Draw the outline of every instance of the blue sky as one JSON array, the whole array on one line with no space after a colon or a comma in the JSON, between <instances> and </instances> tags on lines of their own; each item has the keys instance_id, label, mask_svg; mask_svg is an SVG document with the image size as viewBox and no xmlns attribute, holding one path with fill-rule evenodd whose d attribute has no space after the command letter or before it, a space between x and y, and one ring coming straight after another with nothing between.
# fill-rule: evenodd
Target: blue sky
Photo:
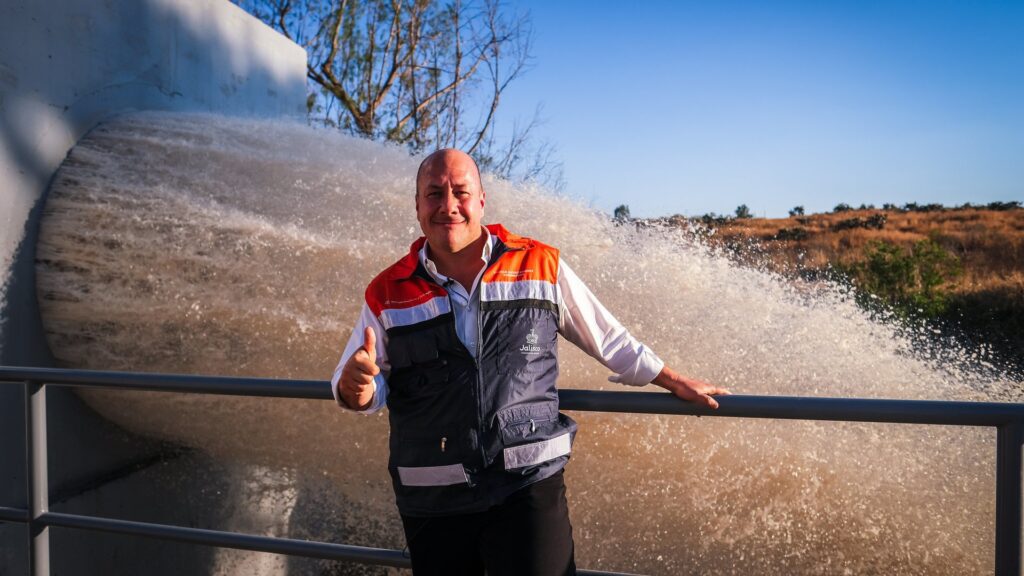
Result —
<instances>
[{"instance_id":1,"label":"blue sky","mask_svg":"<svg viewBox=\"0 0 1024 576\"><path fill-rule=\"evenodd\" d=\"M836 204L936 202L948 205L1024 199L1024 1L998 2L898 1L870 2L552 2L509 0L507 8L530 11L535 35L535 67L511 87L502 103L502 121L529 117L540 102L547 121L535 134L556 144L565 168L566 192L605 211L626 203L634 216L733 212L739 204L747 204L756 216L779 217L798 204L809 212L830 211Z\"/></svg>"}]
</instances>

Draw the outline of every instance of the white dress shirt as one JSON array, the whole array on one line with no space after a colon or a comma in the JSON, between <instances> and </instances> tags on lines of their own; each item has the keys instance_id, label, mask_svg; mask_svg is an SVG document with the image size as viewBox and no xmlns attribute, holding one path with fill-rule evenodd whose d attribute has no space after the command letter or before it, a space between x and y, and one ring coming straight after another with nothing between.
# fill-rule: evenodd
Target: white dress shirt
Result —
<instances>
[{"instance_id":1,"label":"white dress shirt","mask_svg":"<svg viewBox=\"0 0 1024 576\"><path fill-rule=\"evenodd\" d=\"M566 263L560 257L556 289L559 311L558 332L566 339L600 362L615 374L608 380L624 384L640 386L650 383L662 370L664 363L654 352L635 339L598 300ZM460 340L475 357L479 356L479 339L477 318L480 312L480 299L477 291L481 278L492 253L494 238L487 229L483 228L487 238L480 256L484 264L468 290L459 283L439 273L433 261L429 259L425 243L419 254L419 260L434 280L448 291L456 322L456 331ZM364 328L370 326L376 334L376 362L382 371L374 378L375 392L371 404L364 412L368 414L379 410L386 404L387 390L387 376L391 370L386 351L387 335L380 321L364 302L360 315L332 378L332 390L335 398L342 407L348 408L339 398L338 381L345 363L363 343Z\"/></svg>"}]
</instances>

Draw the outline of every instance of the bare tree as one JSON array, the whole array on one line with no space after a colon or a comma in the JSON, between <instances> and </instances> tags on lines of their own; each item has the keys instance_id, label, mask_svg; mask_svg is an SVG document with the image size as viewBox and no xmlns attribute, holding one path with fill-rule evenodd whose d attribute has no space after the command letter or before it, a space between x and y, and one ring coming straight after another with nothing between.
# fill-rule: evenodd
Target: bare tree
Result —
<instances>
[{"instance_id":1,"label":"bare tree","mask_svg":"<svg viewBox=\"0 0 1024 576\"><path fill-rule=\"evenodd\" d=\"M528 124L517 125L503 145L495 142L494 125L503 92L530 67L532 31L528 15L508 16L497 0L451 0L445 3L434 0L237 0L241 6L307 50L307 76L316 90L309 101L311 115L356 135L403 144L413 153L443 147L457 147L477 157L483 167L503 177L540 180L557 186L561 185L561 165L553 160L553 147L546 144L533 149L529 144L531 131L538 125L538 114Z\"/></svg>"}]
</instances>

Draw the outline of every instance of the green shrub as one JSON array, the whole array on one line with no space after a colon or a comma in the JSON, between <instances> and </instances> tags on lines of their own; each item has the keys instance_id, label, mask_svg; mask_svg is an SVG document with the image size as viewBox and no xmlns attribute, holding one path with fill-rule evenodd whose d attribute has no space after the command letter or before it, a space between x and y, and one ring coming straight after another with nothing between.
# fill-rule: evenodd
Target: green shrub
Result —
<instances>
[{"instance_id":1,"label":"green shrub","mask_svg":"<svg viewBox=\"0 0 1024 576\"><path fill-rule=\"evenodd\" d=\"M837 231L860 228L881 230L885 225L887 221L887 216L883 213L876 213L869 217L856 217L839 221L832 225L832 230Z\"/></svg>"},{"instance_id":2,"label":"green shrub","mask_svg":"<svg viewBox=\"0 0 1024 576\"><path fill-rule=\"evenodd\" d=\"M807 228L799 227L792 228L780 228L773 238L779 240L790 240L799 241L806 240L808 236Z\"/></svg>"},{"instance_id":3,"label":"green shrub","mask_svg":"<svg viewBox=\"0 0 1024 576\"><path fill-rule=\"evenodd\" d=\"M902 316L920 316L932 318L942 315L949 306L949 294L942 286L962 273L962 268L959 259L936 242L934 237L917 242L909 249L884 241L872 241L865 248L865 261L844 268L862 293L861 303L870 306L872 295L882 300Z\"/></svg>"},{"instance_id":4,"label":"green shrub","mask_svg":"<svg viewBox=\"0 0 1024 576\"><path fill-rule=\"evenodd\" d=\"M992 210L1003 211L1019 209L1022 207L1020 201L1011 201L1007 202L998 201L989 203L986 207L987 209Z\"/></svg>"}]
</instances>

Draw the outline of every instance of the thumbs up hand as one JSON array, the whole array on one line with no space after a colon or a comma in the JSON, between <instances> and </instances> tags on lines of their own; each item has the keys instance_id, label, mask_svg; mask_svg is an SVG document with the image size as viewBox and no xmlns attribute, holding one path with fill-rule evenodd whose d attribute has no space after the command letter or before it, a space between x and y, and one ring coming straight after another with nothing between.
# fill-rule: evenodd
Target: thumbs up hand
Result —
<instances>
[{"instance_id":1,"label":"thumbs up hand","mask_svg":"<svg viewBox=\"0 0 1024 576\"><path fill-rule=\"evenodd\" d=\"M366 327L364 333L364 342L345 363L338 385L341 398L352 409L362 411L370 406L376 388L372 379L381 372L376 363L376 336L374 330L370 327Z\"/></svg>"}]
</instances>

